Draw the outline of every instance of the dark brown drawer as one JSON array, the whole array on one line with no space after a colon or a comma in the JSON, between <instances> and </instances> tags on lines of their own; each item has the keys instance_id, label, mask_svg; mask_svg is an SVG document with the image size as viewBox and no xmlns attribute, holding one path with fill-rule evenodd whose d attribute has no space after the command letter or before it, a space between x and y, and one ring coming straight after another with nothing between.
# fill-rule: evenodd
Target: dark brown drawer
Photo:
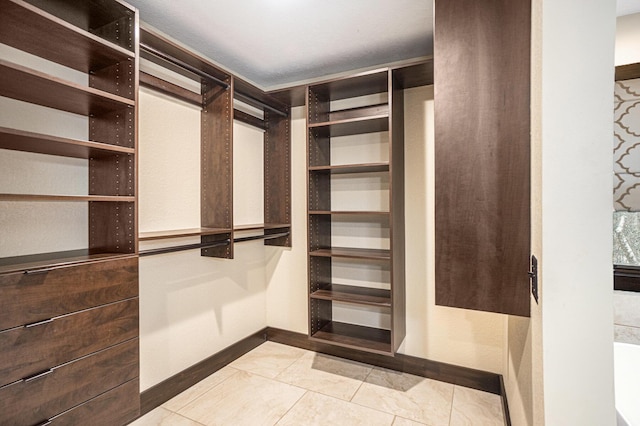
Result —
<instances>
[{"instance_id":1,"label":"dark brown drawer","mask_svg":"<svg viewBox=\"0 0 640 426\"><path fill-rule=\"evenodd\" d=\"M48 426L82 426L86 425L99 426L120 426L125 425L138 417L139 413L139 379L134 379L118 387L88 401L87 402L51 419Z\"/></svg>"},{"instance_id":2,"label":"dark brown drawer","mask_svg":"<svg viewBox=\"0 0 640 426\"><path fill-rule=\"evenodd\" d=\"M81 310L137 296L138 292L138 257L133 257L78 265L55 268L49 271L33 273L12 273L0 275L0 330L23 325Z\"/></svg>"},{"instance_id":3,"label":"dark brown drawer","mask_svg":"<svg viewBox=\"0 0 640 426\"><path fill-rule=\"evenodd\" d=\"M48 373L12 384L0 388L0 424L4 426L15 425L32 425L41 423L65 411L139 376L138 353L138 339L134 339L94 354L55 368Z\"/></svg>"},{"instance_id":4,"label":"dark brown drawer","mask_svg":"<svg viewBox=\"0 0 640 426\"><path fill-rule=\"evenodd\" d=\"M138 298L135 298L55 318L51 321L27 327L20 327L0 332L0 386L19 380L45 370L103 349L139 336Z\"/></svg>"}]
</instances>

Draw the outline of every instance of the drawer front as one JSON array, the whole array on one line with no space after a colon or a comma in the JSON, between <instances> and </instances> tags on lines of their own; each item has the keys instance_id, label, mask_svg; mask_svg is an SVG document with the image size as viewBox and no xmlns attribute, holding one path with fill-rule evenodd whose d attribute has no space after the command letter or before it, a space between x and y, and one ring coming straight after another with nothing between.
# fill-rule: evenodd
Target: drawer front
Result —
<instances>
[{"instance_id":1,"label":"drawer front","mask_svg":"<svg viewBox=\"0 0 640 426\"><path fill-rule=\"evenodd\" d=\"M138 339L134 339L95 354L55 368L50 372L31 379L22 381L0 388L0 425L32 425L41 423L69 409L116 387L139 376L138 353Z\"/></svg>"},{"instance_id":2,"label":"drawer front","mask_svg":"<svg viewBox=\"0 0 640 426\"><path fill-rule=\"evenodd\" d=\"M19 380L45 370L103 349L139 336L138 297L56 318L49 322L31 326L11 329L0 333L0 386Z\"/></svg>"},{"instance_id":3,"label":"drawer front","mask_svg":"<svg viewBox=\"0 0 640 426\"><path fill-rule=\"evenodd\" d=\"M118 387L90 400L83 404L71 410L53 418L48 426L83 426L87 425L96 426L121 426L127 424L139 416L139 379L134 379Z\"/></svg>"},{"instance_id":4,"label":"drawer front","mask_svg":"<svg viewBox=\"0 0 640 426\"><path fill-rule=\"evenodd\" d=\"M137 296L138 292L138 258L119 259L57 268L47 272L29 273L13 273L0 275L0 330L37 322L69 313Z\"/></svg>"}]
</instances>

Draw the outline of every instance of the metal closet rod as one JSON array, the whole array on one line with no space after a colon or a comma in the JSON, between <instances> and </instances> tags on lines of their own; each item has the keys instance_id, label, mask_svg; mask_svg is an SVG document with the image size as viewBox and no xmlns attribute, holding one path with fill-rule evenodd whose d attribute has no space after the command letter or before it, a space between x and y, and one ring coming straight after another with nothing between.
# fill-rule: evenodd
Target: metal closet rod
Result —
<instances>
[{"instance_id":1,"label":"metal closet rod","mask_svg":"<svg viewBox=\"0 0 640 426\"><path fill-rule=\"evenodd\" d=\"M258 105L264 109L268 110L277 114L283 117L287 117L289 115L285 112L277 109L267 104L247 95L245 95L239 92L235 92L234 96L238 99L242 101L243 98L246 102L251 103Z\"/></svg>"},{"instance_id":2,"label":"metal closet rod","mask_svg":"<svg viewBox=\"0 0 640 426\"><path fill-rule=\"evenodd\" d=\"M145 51L166 61L195 74L205 79L209 80L222 87L226 90L230 88L229 84L207 73L184 62L160 51L144 43L140 43L140 48ZM233 96L244 99L248 102L258 105L263 108L284 117L288 117L288 114L250 96L236 92Z\"/></svg>"},{"instance_id":3,"label":"metal closet rod","mask_svg":"<svg viewBox=\"0 0 640 426\"><path fill-rule=\"evenodd\" d=\"M229 238L224 240L176 246L165 247L140 251L139 256L141 257L153 255L171 253L181 251L212 248L229 245L231 241ZM289 235L291 232L281 232L283 233L271 234L267 234L254 236L234 238L233 242L243 242L255 240L266 240L284 237Z\"/></svg>"},{"instance_id":4,"label":"metal closet rod","mask_svg":"<svg viewBox=\"0 0 640 426\"><path fill-rule=\"evenodd\" d=\"M166 61L182 68L214 83L221 86L226 90L230 88L229 84L211 75L180 60L162 52L154 48L143 43L140 43L140 48L145 51Z\"/></svg>"},{"instance_id":5,"label":"metal closet rod","mask_svg":"<svg viewBox=\"0 0 640 426\"><path fill-rule=\"evenodd\" d=\"M212 248L222 246L229 245L231 241L229 238L224 240L201 243L167 247L152 249L144 250L139 252L139 257L161 254L169 253L188 250Z\"/></svg>"},{"instance_id":6,"label":"metal closet rod","mask_svg":"<svg viewBox=\"0 0 640 426\"><path fill-rule=\"evenodd\" d=\"M234 243L249 241L256 240L266 240L284 237L289 235L291 233L287 232L281 232L283 233L272 234L268 234L252 236L244 237L234 238Z\"/></svg>"}]
</instances>

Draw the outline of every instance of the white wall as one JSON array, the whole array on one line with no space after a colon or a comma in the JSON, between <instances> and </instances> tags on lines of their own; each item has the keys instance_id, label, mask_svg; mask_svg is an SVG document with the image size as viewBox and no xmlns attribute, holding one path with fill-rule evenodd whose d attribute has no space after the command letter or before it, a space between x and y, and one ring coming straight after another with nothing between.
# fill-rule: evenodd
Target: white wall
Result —
<instances>
[{"instance_id":1,"label":"white wall","mask_svg":"<svg viewBox=\"0 0 640 426\"><path fill-rule=\"evenodd\" d=\"M145 390L255 332L266 326L266 283L265 279L266 251L261 241L235 245L235 259L231 260L202 257L199 250L187 251L140 258L141 389ZM146 89L141 89L140 97L139 144L139 212L140 229L145 232L200 227L200 109ZM235 122L234 127L234 181L237 200L233 210L235 223L262 223L262 176L258 169L262 167L262 132ZM141 242L140 249L163 246L197 243L200 238L183 238L172 240Z\"/></svg>"},{"instance_id":2,"label":"white wall","mask_svg":"<svg viewBox=\"0 0 640 426\"><path fill-rule=\"evenodd\" d=\"M628 15L617 18L615 53L615 65L621 65L640 62L640 50L639 46L640 34L640 13Z\"/></svg>"},{"instance_id":3,"label":"white wall","mask_svg":"<svg viewBox=\"0 0 640 426\"><path fill-rule=\"evenodd\" d=\"M541 357L542 369L533 369L534 376L541 376L543 389L536 388L535 398L543 398L544 414L536 413L535 423L551 425L615 425L613 386L613 369L611 191L612 134L614 37L615 31L615 1L586 2L579 0L540 0L534 9L540 14L534 21L534 33L540 31L542 49L534 52L534 68L539 67L540 74L533 87L535 104L532 113L541 115L535 118L534 144L539 144L540 164L533 174L540 173L539 203L534 205L535 214L539 215L541 227L534 239L540 240L541 305L534 309L532 328L534 335L541 332L542 342L534 338L533 358Z\"/></svg>"}]
</instances>

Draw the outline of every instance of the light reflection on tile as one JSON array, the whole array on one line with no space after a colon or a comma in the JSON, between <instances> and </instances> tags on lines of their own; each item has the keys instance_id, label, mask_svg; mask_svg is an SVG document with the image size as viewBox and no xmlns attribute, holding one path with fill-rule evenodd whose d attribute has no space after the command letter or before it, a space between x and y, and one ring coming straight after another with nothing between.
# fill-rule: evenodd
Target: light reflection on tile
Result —
<instances>
[{"instance_id":1,"label":"light reflection on tile","mask_svg":"<svg viewBox=\"0 0 640 426\"><path fill-rule=\"evenodd\" d=\"M504 426L504 420L500 396L485 392L459 386L455 386L450 426Z\"/></svg>"},{"instance_id":2,"label":"light reflection on tile","mask_svg":"<svg viewBox=\"0 0 640 426\"><path fill-rule=\"evenodd\" d=\"M301 398L305 390L243 371L238 371L219 385L215 386L197 399L179 410L180 414L209 426L220 425L273 425Z\"/></svg>"},{"instance_id":3,"label":"light reflection on tile","mask_svg":"<svg viewBox=\"0 0 640 426\"><path fill-rule=\"evenodd\" d=\"M275 378L277 380L330 396L349 401L373 367L368 365L322 354L309 352Z\"/></svg>"},{"instance_id":4,"label":"light reflection on tile","mask_svg":"<svg viewBox=\"0 0 640 426\"><path fill-rule=\"evenodd\" d=\"M219 384L238 371L238 370L227 366L219 370L163 404L162 407L172 411L177 411L213 387Z\"/></svg>"},{"instance_id":5,"label":"light reflection on tile","mask_svg":"<svg viewBox=\"0 0 640 426\"><path fill-rule=\"evenodd\" d=\"M453 385L404 373L378 368L374 368L356 394L352 399L354 403L388 412L404 418L428 424L432 426L448 426L453 396Z\"/></svg>"},{"instance_id":6,"label":"light reflection on tile","mask_svg":"<svg viewBox=\"0 0 640 426\"><path fill-rule=\"evenodd\" d=\"M247 371L270 378L274 378L284 370L305 354L310 352L305 350L289 346L267 341L248 353L239 358L231 363L230 366L238 369Z\"/></svg>"},{"instance_id":7,"label":"light reflection on tile","mask_svg":"<svg viewBox=\"0 0 640 426\"><path fill-rule=\"evenodd\" d=\"M335 398L312 392L307 392L296 404L277 424L280 426L296 426L303 425L307 426L316 425L320 426L329 425L354 426L390 426L394 419L393 415L357 405Z\"/></svg>"}]
</instances>

